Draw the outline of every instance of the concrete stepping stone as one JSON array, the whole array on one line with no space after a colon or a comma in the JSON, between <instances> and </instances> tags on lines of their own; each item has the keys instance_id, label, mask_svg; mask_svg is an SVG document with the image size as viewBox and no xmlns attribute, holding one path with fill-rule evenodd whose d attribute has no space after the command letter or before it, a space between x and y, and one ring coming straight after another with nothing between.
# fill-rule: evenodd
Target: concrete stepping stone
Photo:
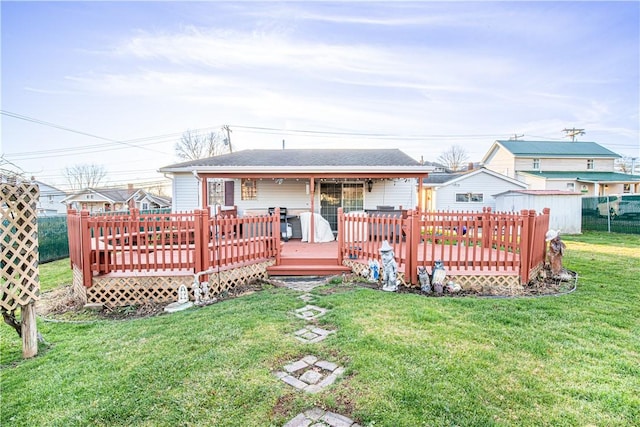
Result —
<instances>
[{"instance_id":1,"label":"concrete stepping stone","mask_svg":"<svg viewBox=\"0 0 640 427\"><path fill-rule=\"evenodd\" d=\"M308 355L301 359L283 366L283 371L279 371L275 372L275 376L296 389L305 391L309 393L317 393L321 391L332 384L344 373L345 369L332 362L324 360L318 360L316 356Z\"/></svg>"},{"instance_id":2,"label":"concrete stepping stone","mask_svg":"<svg viewBox=\"0 0 640 427\"><path fill-rule=\"evenodd\" d=\"M298 317L304 319L316 319L325 315L328 310L317 306L309 304L299 309L296 309L294 314Z\"/></svg>"},{"instance_id":3,"label":"concrete stepping stone","mask_svg":"<svg viewBox=\"0 0 640 427\"><path fill-rule=\"evenodd\" d=\"M298 297L301 299L305 302L308 303L312 301L316 298L313 294L307 293L304 294Z\"/></svg>"},{"instance_id":4,"label":"concrete stepping stone","mask_svg":"<svg viewBox=\"0 0 640 427\"><path fill-rule=\"evenodd\" d=\"M331 334L337 332L334 330L327 330L313 326L314 325L308 325L303 328L295 332L294 331L295 338L304 343L316 343L321 341L327 338Z\"/></svg>"},{"instance_id":5,"label":"concrete stepping stone","mask_svg":"<svg viewBox=\"0 0 640 427\"><path fill-rule=\"evenodd\" d=\"M360 427L360 425L356 423L351 419L345 416L335 413L323 410L319 408L314 408L297 415L283 426L286 427Z\"/></svg>"}]
</instances>

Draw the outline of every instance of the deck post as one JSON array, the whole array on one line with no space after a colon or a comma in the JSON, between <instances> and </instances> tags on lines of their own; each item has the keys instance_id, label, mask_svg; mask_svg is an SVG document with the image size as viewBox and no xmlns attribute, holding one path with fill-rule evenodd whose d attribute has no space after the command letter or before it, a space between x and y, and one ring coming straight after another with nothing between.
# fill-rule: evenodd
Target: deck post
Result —
<instances>
[{"instance_id":1,"label":"deck post","mask_svg":"<svg viewBox=\"0 0 640 427\"><path fill-rule=\"evenodd\" d=\"M272 236L271 238L275 245L276 257L276 265L281 265L281 254L282 250L280 217L280 208L277 206L274 213L271 217L272 225L271 223Z\"/></svg>"},{"instance_id":2,"label":"deck post","mask_svg":"<svg viewBox=\"0 0 640 427\"><path fill-rule=\"evenodd\" d=\"M528 283L531 266L533 236L535 224L535 210L525 210L527 209L521 211L523 221L523 225L521 233L520 246L520 279L522 285Z\"/></svg>"},{"instance_id":3,"label":"deck post","mask_svg":"<svg viewBox=\"0 0 640 427\"><path fill-rule=\"evenodd\" d=\"M338 219L337 223L338 239L338 265L343 265L343 248L344 244L345 224L345 219L344 212L342 207L338 207L337 214Z\"/></svg>"},{"instance_id":4,"label":"deck post","mask_svg":"<svg viewBox=\"0 0 640 427\"><path fill-rule=\"evenodd\" d=\"M91 237L91 231L89 223L90 218L90 214L88 210L82 210L80 213L80 246L81 252L80 263L83 279L83 286L87 288L92 286L92 282ZM96 263L97 261L97 252L96 253ZM95 251L98 251L97 247Z\"/></svg>"},{"instance_id":5,"label":"deck post","mask_svg":"<svg viewBox=\"0 0 640 427\"><path fill-rule=\"evenodd\" d=\"M412 286L418 283L417 273L418 259L418 249L420 242L420 235L419 218L420 210L408 210L408 216L405 221L406 231L406 250L408 251L407 256L408 261L406 274L408 275L409 282Z\"/></svg>"},{"instance_id":6,"label":"deck post","mask_svg":"<svg viewBox=\"0 0 640 427\"><path fill-rule=\"evenodd\" d=\"M489 207L483 207L482 212L482 248L491 248L491 243L492 231L490 226L491 208Z\"/></svg>"},{"instance_id":7,"label":"deck post","mask_svg":"<svg viewBox=\"0 0 640 427\"><path fill-rule=\"evenodd\" d=\"M197 208L194 212L194 253L195 273L201 272L206 270L204 258L205 254L205 249L204 236L205 228L203 222L203 210Z\"/></svg>"}]
</instances>

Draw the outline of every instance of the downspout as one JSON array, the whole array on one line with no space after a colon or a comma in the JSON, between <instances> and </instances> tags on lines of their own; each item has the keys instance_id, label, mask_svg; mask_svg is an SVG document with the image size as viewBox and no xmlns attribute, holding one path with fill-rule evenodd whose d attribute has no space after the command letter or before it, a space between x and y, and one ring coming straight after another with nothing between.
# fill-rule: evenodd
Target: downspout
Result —
<instances>
[{"instance_id":1,"label":"downspout","mask_svg":"<svg viewBox=\"0 0 640 427\"><path fill-rule=\"evenodd\" d=\"M200 185L199 198L198 203L201 207L201 209L205 209L208 211L211 216L211 212L209 208L207 194L207 188L206 184L207 180L199 176L198 172L196 170L192 170L193 175L198 181Z\"/></svg>"},{"instance_id":2,"label":"downspout","mask_svg":"<svg viewBox=\"0 0 640 427\"><path fill-rule=\"evenodd\" d=\"M310 222L310 228L309 230L310 234L309 239L309 243L315 243L315 238L314 217L314 213L315 207L314 209L315 191L315 180L313 176L310 179L310 199L311 197L310 206L311 213Z\"/></svg>"}]
</instances>

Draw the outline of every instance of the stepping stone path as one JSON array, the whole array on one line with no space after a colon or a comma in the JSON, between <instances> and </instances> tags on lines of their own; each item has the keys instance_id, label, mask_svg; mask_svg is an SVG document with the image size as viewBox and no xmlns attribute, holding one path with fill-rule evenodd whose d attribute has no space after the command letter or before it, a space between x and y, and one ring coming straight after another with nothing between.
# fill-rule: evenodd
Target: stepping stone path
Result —
<instances>
[{"instance_id":1,"label":"stepping stone path","mask_svg":"<svg viewBox=\"0 0 640 427\"><path fill-rule=\"evenodd\" d=\"M316 356L308 355L301 359L283 366L282 370L275 373L276 377L294 388L310 393L318 393L334 383L344 372L345 368L326 360L319 360ZM286 427L361 427L356 422L345 416L317 408L313 408L297 415L283 426ZM310 280L297 281L293 280L285 280L284 285L292 289L304 292L299 298L307 304L303 307L295 310L294 315L300 318L312 322L326 314L329 310L310 304L316 297L308 292L314 288L327 283ZM323 340L336 331L323 329L310 323L294 333L295 338L304 343L314 344Z\"/></svg>"},{"instance_id":2,"label":"stepping stone path","mask_svg":"<svg viewBox=\"0 0 640 427\"><path fill-rule=\"evenodd\" d=\"M316 356L308 355L299 360L284 366L284 371L279 371L275 373L278 378L297 389L305 391L309 393L317 393L335 382L338 377L343 374L345 369L334 363L324 360L318 360Z\"/></svg>"},{"instance_id":3,"label":"stepping stone path","mask_svg":"<svg viewBox=\"0 0 640 427\"><path fill-rule=\"evenodd\" d=\"M334 330L327 330L309 325L295 332L294 334L297 339L305 343L316 343L321 341L328 337L329 334L337 332Z\"/></svg>"},{"instance_id":4,"label":"stepping stone path","mask_svg":"<svg viewBox=\"0 0 640 427\"><path fill-rule=\"evenodd\" d=\"M295 315L300 318L308 320L312 319L316 319L325 315L327 311L327 309L308 304L305 307L295 310Z\"/></svg>"},{"instance_id":5,"label":"stepping stone path","mask_svg":"<svg viewBox=\"0 0 640 427\"><path fill-rule=\"evenodd\" d=\"M349 418L332 412L325 411L319 408L314 408L299 414L283 426L286 427L335 427L359 427L361 426Z\"/></svg>"},{"instance_id":6,"label":"stepping stone path","mask_svg":"<svg viewBox=\"0 0 640 427\"><path fill-rule=\"evenodd\" d=\"M304 302L309 303L316 299L314 295L309 293L302 294L299 298L303 300Z\"/></svg>"}]
</instances>

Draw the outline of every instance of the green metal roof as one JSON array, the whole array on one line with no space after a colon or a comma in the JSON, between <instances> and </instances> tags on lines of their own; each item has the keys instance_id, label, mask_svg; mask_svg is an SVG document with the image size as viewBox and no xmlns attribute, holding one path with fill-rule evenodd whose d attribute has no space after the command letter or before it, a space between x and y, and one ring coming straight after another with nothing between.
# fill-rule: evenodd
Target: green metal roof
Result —
<instances>
[{"instance_id":1,"label":"green metal roof","mask_svg":"<svg viewBox=\"0 0 640 427\"><path fill-rule=\"evenodd\" d=\"M631 182L640 181L640 175L633 175L614 172L596 172L574 171L519 171L519 173L525 173L534 176L542 177L548 179L570 179L585 182Z\"/></svg>"},{"instance_id":2,"label":"green metal roof","mask_svg":"<svg viewBox=\"0 0 640 427\"><path fill-rule=\"evenodd\" d=\"M619 158L621 156L613 152L594 142L585 142L577 141L573 142L557 141L546 141L498 140L497 142L514 155L527 157L532 156L539 157L543 156L558 157L606 157Z\"/></svg>"}]
</instances>

